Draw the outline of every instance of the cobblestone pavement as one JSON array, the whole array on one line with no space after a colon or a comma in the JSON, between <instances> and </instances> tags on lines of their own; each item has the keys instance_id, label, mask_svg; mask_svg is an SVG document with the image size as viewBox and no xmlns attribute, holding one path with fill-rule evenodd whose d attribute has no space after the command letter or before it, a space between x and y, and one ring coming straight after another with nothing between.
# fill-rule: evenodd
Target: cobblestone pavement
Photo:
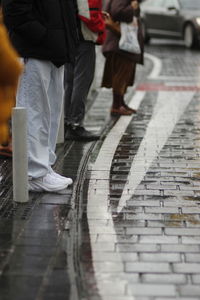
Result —
<instances>
[{"instance_id":1,"label":"cobblestone pavement","mask_svg":"<svg viewBox=\"0 0 200 300\"><path fill-rule=\"evenodd\" d=\"M139 67L135 87L129 89L127 99L132 107L138 108L138 113L132 117L110 118L109 111L111 100L111 91L103 89L99 91L94 104L90 105L86 120L87 127L102 132L102 140L96 143L88 143L68 142L57 148L58 159L54 169L76 179L73 190L69 190L68 195L34 194L30 196L29 203L25 205L13 204L12 199L11 172L11 162L1 160L0 165L1 186L0 199L0 300L68 300L195 300L200 299L200 173L199 169L200 157L200 66L199 50L190 51L179 45L171 45L158 42L146 47L145 67ZM99 84L102 70L102 57L97 64L97 85Z\"/></svg>"}]
</instances>

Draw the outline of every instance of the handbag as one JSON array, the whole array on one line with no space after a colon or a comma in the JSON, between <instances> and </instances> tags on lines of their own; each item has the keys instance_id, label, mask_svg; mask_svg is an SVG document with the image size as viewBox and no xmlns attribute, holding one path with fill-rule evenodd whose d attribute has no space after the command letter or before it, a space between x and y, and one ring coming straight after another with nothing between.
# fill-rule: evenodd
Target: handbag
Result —
<instances>
[{"instance_id":1,"label":"handbag","mask_svg":"<svg viewBox=\"0 0 200 300\"><path fill-rule=\"evenodd\" d=\"M140 54L141 52L141 50L138 39L138 26L137 19L134 18L132 23L127 23L121 22L120 25L121 36L119 42L119 49L125 51L135 54Z\"/></svg>"}]
</instances>

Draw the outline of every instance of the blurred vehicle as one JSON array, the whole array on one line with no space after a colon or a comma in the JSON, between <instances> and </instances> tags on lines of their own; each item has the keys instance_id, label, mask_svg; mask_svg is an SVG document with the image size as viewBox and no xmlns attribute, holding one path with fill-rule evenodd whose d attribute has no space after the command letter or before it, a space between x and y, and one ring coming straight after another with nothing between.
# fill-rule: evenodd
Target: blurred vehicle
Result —
<instances>
[{"instance_id":1,"label":"blurred vehicle","mask_svg":"<svg viewBox=\"0 0 200 300\"><path fill-rule=\"evenodd\" d=\"M200 0L146 0L141 3L141 15L143 27L144 37L147 43L152 37L159 38L164 38L177 39L184 40L184 43L187 48L192 48L197 45L199 45L200 37Z\"/></svg>"}]
</instances>

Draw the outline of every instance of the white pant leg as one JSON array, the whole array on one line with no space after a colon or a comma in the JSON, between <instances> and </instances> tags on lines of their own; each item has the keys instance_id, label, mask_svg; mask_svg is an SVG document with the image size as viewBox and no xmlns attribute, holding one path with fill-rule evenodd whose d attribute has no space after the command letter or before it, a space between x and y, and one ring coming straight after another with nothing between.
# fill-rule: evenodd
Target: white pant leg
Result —
<instances>
[{"instance_id":1,"label":"white pant leg","mask_svg":"<svg viewBox=\"0 0 200 300\"><path fill-rule=\"evenodd\" d=\"M58 135L61 116L62 108L63 108L64 90L63 79L64 81L64 66L57 68L53 65L53 66L50 83L48 91L48 95L50 104L51 119L50 128L49 153L49 164L50 166L54 164L56 160L55 150L56 148L56 143Z\"/></svg>"},{"instance_id":2,"label":"white pant leg","mask_svg":"<svg viewBox=\"0 0 200 300\"><path fill-rule=\"evenodd\" d=\"M22 106L27 108L28 116L28 175L35 178L43 176L47 173L50 163L49 153L52 152L50 144L50 140L51 138L53 145L53 135L50 139L51 131L52 118L59 119L60 109L56 110L52 114L52 97L49 98L49 90L51 90L52 78L51 78L54 73L56 67L51 62L32 59L28 59L25 65L25 69L22 75L17 94L17 106ZM56 97L58 107L62 105L62 98L60 99ZM62 67L59 72L62 74Z\"/></svg>"}]
</instances>

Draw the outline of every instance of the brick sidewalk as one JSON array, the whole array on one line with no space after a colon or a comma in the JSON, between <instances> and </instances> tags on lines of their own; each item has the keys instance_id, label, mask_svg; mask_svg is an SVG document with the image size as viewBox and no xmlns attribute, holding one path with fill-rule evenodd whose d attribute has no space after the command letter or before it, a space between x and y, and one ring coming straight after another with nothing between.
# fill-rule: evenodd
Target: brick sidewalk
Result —
<instances>
[{"instance_id":1,"label":"brick sidewalk","mask_svg":"<svg viewBox=\"0 0 200 300\"><path fill-rule=\"evenodd\" d=\"M194 53L190 56L188 52L178 50L173 52L168 49L156 53L162 60L163 65L160 76L152 79L140 78L140 83L136 88L135 97L140 90L146 92L136 115L132 120L122 136L119 135L119 144L113 151L111 169L106 166L106 155L111 156L111 145L116 142L117 131L109 138L101 159L93 167L92 171L87 172L90 182L88 211L87 215L90 233L93 262L93 268L96 278L96 285L103 300L159 300L176 299L195 300L200 299L200 206L200 173L199 169L200 157L200 124L199 113L200 109L199 76L193 58L199 62L199 54ZM95 299L96 292L91 289L91 295L89 299ZM165 58L170 52L170 60Z\"/></svg>"}]
</instances>

